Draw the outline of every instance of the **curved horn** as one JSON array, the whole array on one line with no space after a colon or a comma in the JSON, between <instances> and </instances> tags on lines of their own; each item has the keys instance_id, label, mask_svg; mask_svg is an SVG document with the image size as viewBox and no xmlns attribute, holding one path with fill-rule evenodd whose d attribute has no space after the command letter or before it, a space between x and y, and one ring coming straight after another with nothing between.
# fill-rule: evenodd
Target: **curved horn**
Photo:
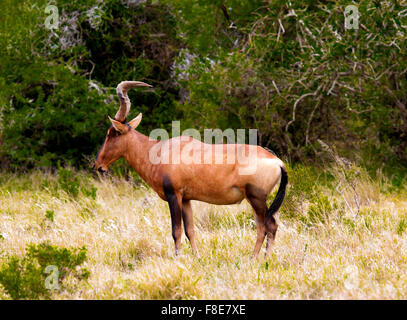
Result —
<instances>
[{"instance_id":1,"label":"curved horn","mask_svg":"<svg viewBox=\"0 0 407 320\"><path fill-rule=\"evenodd\" d=\"M127 91L132 88L139 87L152 87L152 86L143 82L137 81L122 81L117 87L116 91L119 98L120 103L120 107L118 111L115 116L115 120L122 122L124 122L125 121L130 110L130 106L131 104L129 99L127 95Z\"/></svg>"}]
</instances>

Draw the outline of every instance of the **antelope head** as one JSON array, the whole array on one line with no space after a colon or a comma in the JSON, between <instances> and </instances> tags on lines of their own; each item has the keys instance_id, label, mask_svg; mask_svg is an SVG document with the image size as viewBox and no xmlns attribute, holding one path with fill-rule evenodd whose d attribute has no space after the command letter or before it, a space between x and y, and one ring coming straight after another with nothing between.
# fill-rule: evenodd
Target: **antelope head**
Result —
<instances>
[{"instance_id":1,"label":"antelope head","mask_svg":"<svg viewBox=\"0 0 407 320\"><path fill-rule=\"evenodd\" d=\"M139 87L152 87L151 85L138 81L124 81L119 84L117 88L117 93L120 102L120 106L118 111L113 119L108 116L112 126L108 130L104 143L97 154L96 159L93 165L94 169L100 172L105 172L112 163L124 156L127 151L128 141L132 131L134 131L140 123L142 118L141 112L137 117L126 123L126 119L129 113L131 104L127 94L127 91L132 88Z\"/></svg>"}]
</instances>

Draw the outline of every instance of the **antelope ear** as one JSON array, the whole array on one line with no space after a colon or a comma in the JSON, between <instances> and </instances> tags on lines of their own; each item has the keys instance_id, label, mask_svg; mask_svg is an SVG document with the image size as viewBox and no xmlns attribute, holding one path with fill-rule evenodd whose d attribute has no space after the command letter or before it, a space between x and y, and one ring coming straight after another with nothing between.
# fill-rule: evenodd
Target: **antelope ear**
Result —
<instances>
[{"instance_id":1,"label":"antelope ear","mask_svg":"<svg viewBox=\"0 0 407 320\"><path fill-rule=\"evenodd\" d=\"M127 123L134 129L136 129L140 123L142 118L142 113L138 113L140 114L135 118L129 122Z\"/></svg>"},{"instance_id":2,"label":"antelope ear","mask_svg":"<svg viewBox=\"0 0 407 320\"><path fill-rule=\"evenodd\" d=\"M113 119L109 116L108 117L112 124L115 129L116 130L122 134L126 132L128 129L128 127L124 124L118 121Z\"/></svg>"}]
</instances>

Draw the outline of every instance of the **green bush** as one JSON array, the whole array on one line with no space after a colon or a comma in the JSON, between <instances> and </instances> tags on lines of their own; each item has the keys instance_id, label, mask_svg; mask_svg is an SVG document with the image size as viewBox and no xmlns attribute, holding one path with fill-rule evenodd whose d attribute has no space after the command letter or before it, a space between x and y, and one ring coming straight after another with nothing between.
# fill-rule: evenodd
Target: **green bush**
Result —
<instances>
[{"instance_id":1,"label":"green bush","mask_svg":"<svg viewBox=\"0 0 407 320\"><path fill-rule=\"evenodd\" d=\"M379 145L380 152L371 155L386 163L390 158L407 160L407 138L405 134L407 126L406 71L407 63L404 59L407 41L402 27L407 21L407 16L403 14L404 7L398 1L361 1L357 2L360 18L359 30L345 30L345 9L351 2L342 0L333 2L311 1L286 1L252 2L233 0L221 2L184 0L176 2L179 27L187 41L189 52L195 55L187 71L187 76L181 83L189 92L189 98L180 103L179 107L184 111L186 119L202 128L208 127L257 128L259 132L259 143L295 160L310 158L321 150L316 141L320 139L335 144L342 150L359 151Z\"/></svg>"},{"instance_id":2,"label":"green bush","mask_svg":"<svg viewBox=\"0 0 407 320\"><path fill-rule=\"evenodd\" d=\"M25 168L55 166L58 160L69 162L74 166L84 165L92 159L103 140L109 124L106 116L115 114L118 105L114 89L121 80L141 80L154 84L154 89L129 92L134 112L144 112L139 131L146 133L157 127L170 129L171 120L181 120L182 128L257 128L259 144L270 148L291 161L319 159L321 148L318 139L334 145L349 158L361 156L372 174L380 167L406 167L407 141L406 53L407 43L403 27L407 22L404 7L397 1L359 1L360 24L358 30L345 30L345 11L349 1L260 1L227 0L223 1L196 0L161 1L89 0L56 2L60 15L60 28L51 32L44 27L46 0L22 1L2 0L0 4L0 150L1 167ZM393 183L397 189L403 184L403 176L394 176Z\"/></svg>"},{"instance_id":3,"label":"green bush","mask_svg":"<svg viewBox=\"0 0 407 320\"><path fill-rule=\"evenodd\" d=\"M311 201L314 195L319 193L320 191L321 184L323 180L315 167L308 166L300 164L293 166L286 166L289 179L289 184L283 206L281 209L282 214L287 218L296 218L302 215L304 210L303 204L307 201ZM274 199L275 195L274 193L270 198Z\"/></svg>"},{"instance_id":4,"label":"green bush","mask_svg":"<svg viewBox=\"0 0 407 320\"><path fill-rule=\"evenodd\" d=\"M86 247L78 248L62 248L44 243L36 245L33 244L27 245L26 255L21 258L16 256L10 256L7 260L0 268L0 283L12 299L49 299L52 295L52 290L46 287L47 278L48 266L55 266L58 273L56 276L57 283L52 283L54 288L59 287L61 291L64 288L63 281L69 274L79 280L89 278L89 271L82 267L78 268L86 259Z\"/></svg>"},{"instance_id":5,"label":"green bush","mask_svg":"<svg viewBox=\"0 0 407 320\"><path fill-rule=\"evenodd\" d=\"M174 19L162 4L125 5L122 1L112 0L101 2L94 0L72 1L62 0L56 4L59 10L59 28L51 32L43 26L47 15L44 11L49 2L41 0L33 4L29 1L20 1L18 5L9 0L0 2L0 58L2 62L0 66L0 161L2 166L16 168L55 167L58 160L77 166L86 165L95 155L103 141L109 126L107 115L114 116L118 106L114 89L121 80L145 80L155 86L154 92L132 90L130 94L136 112L143 112L145 116L140 127L141 131L167 125L175 113L175 100L178 90L174 82L168 81L174 59L181 44L175 35Z\"/></svg>"},{"instance_id":6,"label":"green bush","mask_svg":"<svg viewBox=\"0 0 407 320\"><path fill-rule=\"evenodd\" d=\"M334 197L330 198L326 195L327 190L335 190L335 188L341 180L336 174L337 169L334 165L328 166L323 170L317 167L300 164L286 167L288 172L289 180L289 184L281 211L285 219L300 219L304 224L308 226L319 223L324 223L329 222L330 217L334 211L340 208L340 204ZM349 178L355 175L353 166L346 170L344 168L342 174ZM270 195L272 199L276 195Z\"/></svg>"},{"instance_id":7,"label":"green bush","mask_svg":"<svg viewBox=\"0 0 407 320\"><path fill-rule=\"evenodd\" d=\"M58 188L62 189L69 195L76 199L79 195L81 193L86 197L90 198L94 201L96 199L97 189L90 181L87 176L81 176L73 169L61 167L58 162L58 186L55 186L55 192L57 192Z\"/></svg>"},{"instance_id":8,"label":"green bush","mask_svg":"<svg viewBox=\"0 0 407 320\"><path fill-rule=\"evenodd\" d=\"M79 195L80 183L79 177L71 170L69 169L60 167L58 170L58 179L59 187L63 190L69 195L73 196L75 199Z\"/></svg>"},{"instance_id":9,"label":"green bush","mask_svg":"<svg viewBox=\"0 0 407 320\"><path fill-rule=\"evenodd\" d=\"M106 95L100 94L94 89L90 89L88 80L84 78L73 74L62 66L50 66L44 63L26 66L26 70L30 76L11 99L9 104L3 109L3 121L1 154L11 160L11 166L16 168L37 166L46 167L55 166L57 160L69 161L75 164L86 164L88 161L85 156L95 154L99 143L103 141L106 133L107 123L106 117L109 107L104 101Z\"/></svg>"}]
</instances>

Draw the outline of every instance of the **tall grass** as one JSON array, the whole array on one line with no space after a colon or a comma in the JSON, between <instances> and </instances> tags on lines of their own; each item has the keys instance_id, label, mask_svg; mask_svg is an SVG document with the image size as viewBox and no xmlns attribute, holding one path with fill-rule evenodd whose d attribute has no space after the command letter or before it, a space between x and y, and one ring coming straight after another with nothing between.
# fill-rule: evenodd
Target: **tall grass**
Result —
<instances>
[{"instance_id":1,"label":"tall grass","mask_svg":"<svg viewBox=\"0 0 407 320\"><path fill-rule=\"evenodd\" d=\"M199 258L194 257L185 236L183 238L182 256L174 258L170 217L167 204L146 187L127 180L111 177L101 178L77 172L71 177L66 170L61 175L44 172L34 172L26 175L0 174L0 265L11 255L24 256L26 244L47 242L57 246L70 247L86 247L88 259L84 266L90 271L87 281L76 282L65 290L52 291L52 299L366 299L407 299L407 198L405 189L387 188L390 184L384 176L373 181L358 165L336 162L323 171L301 165L289 169L290 182L286 200L278 215L279 226L272 256L267 259L262 256L256 261L250 260L256 237L255 225L251 207L245 200L241 205L215 206L198 202L193 203ZM0 299L10 298L5 289L0 286Z\"/></svg>"}]
</instances>

